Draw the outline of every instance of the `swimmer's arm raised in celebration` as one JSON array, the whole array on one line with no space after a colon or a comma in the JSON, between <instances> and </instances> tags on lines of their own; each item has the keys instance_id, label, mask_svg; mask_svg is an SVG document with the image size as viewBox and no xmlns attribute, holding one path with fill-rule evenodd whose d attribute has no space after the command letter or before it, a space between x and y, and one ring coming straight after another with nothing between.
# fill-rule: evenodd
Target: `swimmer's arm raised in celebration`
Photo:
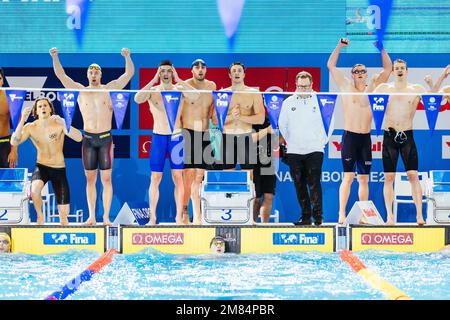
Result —
<instances>
[{"instance_id":1,"label":"swimmer's arm raised in celebration","mask_svg":"<svg viewBox=\"0 0 450 320\"><path fill-rule=\"evenodd\" d=\"M49 51L52 58L53 63L53 67L55 74L57 77L61 82L65 88L80 89L84 89L85 87L81 84L73 80L68 76L66 74L63 68L59 59L58 53L58 49L57 48L53 48Z\"/></svg>"},{"instance_id":2,"label":"swimmer's arm raised in celebration","mask_svg":"<svg viewBox=\"0 0 450 320\"><path fill-rule=\"evenodd\" d=\"M383 71L375 76L373 79L368 91L370 92L371 91L379 85L388 81L389 77L392 72L392 61L387 53L384 48L383 48L381 52L382 57Z\"/></svg>"},{"instance_id":3,"label":"swimmer's arm raised in celebration","mask_svg":"<svg viewBox=\"0 0 450 320\"><path fill-rule=\"evenodd\" d=\"M450 73L450 65L447 65L447 66L443 71L438 79L434 85L432 79L430 75L427 75L424 79L424 80L428 85L430 88L429 92L438 92L443 82L448 76Z\"/></svg>"},{"instance_id":4,"label":"swimmer's arm raised in celebration","mask_svg":"<svg viewBox=\"0 0 450 320\"><path fill-rule=\"evenodd\" d=\"M123 89L129 82L133 76L135 72L135 68L133 63L131 59L130 51L131 50L127 48L123 48L121 51L121 55L125 58L126 65L125 66L125 73L117 79L110 82L104 87L107 89Z\"/></svg>"},{"instance_id":5,"label":"swimmer's arm raised in celebration","mask_svg":"<svg viewBox=\"0 0 450 320\"><path fill-rule=\"evenodd\" d=\"M21 119L16 129L12 135L11 138L11 142L10 142L12 146L17 146L24 142L25 141L30 137L30 124L25 125L25 123L29 116L32 110L31 106L23 109Z\"/></svg>"},{"instance_id":6,"label":"swimmer's arm raised in celebration","mask_svg":"<svg viewBox=\"0 0 450 320\"><path fill-rule=\"evenodd\" d=\"M340 53L342 48L348 46L349 42L349 40L345 38L341 38L338 43L336 47L331 54L327 63L327 66L334 80L338 86L340 90L345 90L345 86L346 88L350 84L350 80L343 75L342 71L341 71L336 67L339 56Z\"/></svg>"},{"instance_id":7,"label":"swimmer's arm raised in celebration","mask_svg":"<svg viewBox=\"0 0 450 320\"><path fill-rule=\"evenodd\" d=\"M58 124L62 127L64 134L73 140L77 142L81 142L83 138L83 136L81 132L77 129L72 126L71 125L70 130L71 131L67 132L66 124L64 119L58 115L53 115L52 118Z\"/></svg>"},{"instance_id":8,"label":"swimmer's arm raised in celebration","mask_svg":"<svg viewBox=\"0 0 450 320\"><path fill-rule=\"evenodd\" d=\"M156 91L156 88L153 86L159 81L160 77L161 67L159 67L153 79L139 91L135 94L134 100L137 104L141 104L149 100L150 100L151 96L152 93L147 91Z\"/></svg>"},{"instance_id":9,"label":"swimmer's arm raised in celebration","mask_svg":"<svg viewBox=\"0 0 450 320\"><path fill-rule=\"evenodd\" d=\"M262 95L258 93L256 94L252 94L253 98L253 103L254 115L248 115L250 116L242 115L240 113L240 109L238 108L232 111L239 111L239 113L236 117L241 121L250 124L263 124L265 119L265 113ZM234 118L235 114L233 113Z\"/></svg>"}]
</instances>

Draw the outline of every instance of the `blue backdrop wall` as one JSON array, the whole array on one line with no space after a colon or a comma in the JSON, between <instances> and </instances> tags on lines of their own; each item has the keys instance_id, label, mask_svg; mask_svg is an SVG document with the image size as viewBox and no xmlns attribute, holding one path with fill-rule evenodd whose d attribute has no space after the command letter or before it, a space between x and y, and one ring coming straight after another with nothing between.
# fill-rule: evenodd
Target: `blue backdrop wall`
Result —
<instances>
[{"instance_id":1,"label":"blue backdrop wall","mask_svg":"<svg viewBox=\"0 0 450 320\"><path fill-rule=\"evenodd\" d=\"M124 202L148 200L148 191L150 172L148 159L139 159L139 135L151 135L151 130L139 130L139 107L131 101L123 130L113 130L116 146L113 173L114 195L110 217L115 217ZM248 67L295 67L304 66L319 67L321 71L321 91L329 91L329 77L326 63L329 54L208 54L131 54L137 70L130 84L131 89L139 89L139 69L155 67L163 57L171 59L178 68L189 67L192 60L200 56L208 62L209 67L227 67L233 60L244 61ZM0 65L5 68L6 77L16 75L35 77L42 75L47 76L44 87L62 87L55 78L51 66L51 57L47 54L10 54L2 53L0 57ZM427 130L416 130L416 140L419 151L419 171L427 171L433 169L450 169L450 159L443 159L443 149L450 140L450 122L444 130L436 130L432 137ZM123 72L124 61L120 54L86 54L62 54L61 59L69 74L79 81L85 81L85 68L94 61L105 67L104 79L113 78ZM328 159L328 148L326 148L323 170L324 218L325 222L337 222L338 206L338 192L341 170L341 159ZM85 181L80 155L81 145L70 142L66 147L68 174L72 197L71 210L83 209L86 217L88 212L85 192ZM281 163L274 207L280 211L281 221L297 221L300 210L296 200L293 184L286 166ZM173 198L173 187L168 166L166 163L165 174L161 188L161 196L157 213L161 221L174 221L175 209ZM441 68L450 62L450 54L393 54L391 58L401 57L409 62L409 68ZM370 199L374 201L380 212L385 216L382 192L383 179L381 159L374 159L370 187ZM340 60L340 67L350 67L356 62L364 63L369 67L379 67L379 54L343 54ZM19 166L33 170L36 158L36 153L30 141L19 147ZM404 221L414 221L414 211L402 208L400 219ZM354 183L348 207L349 210L357 196L357 185ZM97 205L97 218L100 222L103 211L100 196ZM79 113L74 121L81 128L81 119ZM343 130L335 130L334 135L341 135ZM31 92L26 100L31 100L35 97ZM399 161L399 168L403 171L403 166ZM224 68L224 77L228 76Z\"/></svg>"}]
</instances>

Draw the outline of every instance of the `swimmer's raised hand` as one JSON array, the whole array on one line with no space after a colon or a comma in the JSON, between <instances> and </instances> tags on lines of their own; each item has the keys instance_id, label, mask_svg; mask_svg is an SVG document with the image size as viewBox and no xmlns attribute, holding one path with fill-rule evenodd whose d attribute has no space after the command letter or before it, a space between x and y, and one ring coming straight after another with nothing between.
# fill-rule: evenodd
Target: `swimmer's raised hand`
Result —
<instances>
[{"instance_id":1,"label":"swimmer's raised hand","mask_svg":"<svg viewBox=\"0 0 450 320\"><path fill-rule=\"evenodd\" d=\"M426 82L428 86L433 87L433 83L431 75L426 75L424 78L425 84Z\"/></svg>"},{"instance_id":2,"label":"swimmer's raised hand","mask_svg":"<svg viewBox=\"0 0 450 320\"><path fill-rule=\"evenodd\" d=\"M26 122L28 118L31 113L32 109L32 107L27 107L22 110L21 121L23 121L24 124Z\"/></svg>"},{"instance_id":3,"label":"swimmer's raised hand","mask_svg":"<svg viewBox=\"0 0 450 320\"><path fill-rule=\"evenodd\" d=\"M447 66L444 71L444 77L447 78L449 76L450 72L450 64L448 65Z\"/></svg>"},{"instance_id":4,"label":"swimmer's raised hand","mask_svg":"<svg viewBox=\"0 0 450 320\"><path fill-rule=\"evenodd\" d=\"M49 52L52 57L57 57L58 55L58 49L55 47L54 47L50 49Z\"/></svg>"},{"instance_id":5,"label":"swimmer's raised hand","mask_svg":"<svg viewBox=\"0 0 450 320\"><path fill-rule=\"evenodd\" d=\"M170 68L172 69L173 77L174 81L177 83L181 81L181 80L178 75L178 74L173 66Z\"/></svg>"},{"instance_id":6,"label":"swimmer's raised hand","mask_svg":"<svg viewBox=\"0 0 450 320\"><path fill-rule=\"evenodd\" d=\"M338 45L342 47L345 47L349 45L350 43L349 39L345 38L341 38L339 41Z\"/></svg>"},{"instance_id":7,"label":"swimmer's raised hand","mask_svg":"<svg viewBox=\"0 0 450 320\"><path fill-rule=\"evenodd\" d=\"M122 48L121 53L122 56L125 57L125 58L130 56L130 49L128 48Z\"/></svg>"},{"instance_id":8,"label":"swimmer's raised hand","mask_svg":"<svg viewBox=\"0 0 450 320\"><path fill-rule=\"evenodd\" d=\"M155 83L159 81L160 79L161 67L158 67L157 71L155 75L152 80L153 83Z\"/></svg>"}]
</instances>

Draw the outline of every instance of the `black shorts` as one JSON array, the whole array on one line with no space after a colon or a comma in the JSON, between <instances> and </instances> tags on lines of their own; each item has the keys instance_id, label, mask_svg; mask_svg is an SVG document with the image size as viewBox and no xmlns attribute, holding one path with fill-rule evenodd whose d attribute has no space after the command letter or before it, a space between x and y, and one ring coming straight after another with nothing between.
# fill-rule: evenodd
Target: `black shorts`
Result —
<instances>
[{"instance_id":1,"label":"black shorts","mask_svg":"<svg viewBox=\"0 0 450 320\"><path fill-rule=\"evenodd\" d=\"M97 134L93 134L85 132L82 143L82 159L83 165L85 170L97 170L100 166L100 170L108 170L112 168L113 150L112 151L113 143L112 135L110 132L106 132Z\"/></svg>"},{"instance_id":2,"label":"black shorts","mask_svg":"<svg viewBox=\"0 0 450 320\"><path fill-rule=\"evenodd\" d=\"M255 166L253 172L253 181L255 185L255 189L256 197L259 198L265 194L268 193L275 195L276 183L276 176L273 172L272 168L266 167ZM273 174L265 174L266 170Z\"/></svg>"},{"instance_id":3,"label":"black shorts","mask_svg":"<svg viewBox=\"0 0 450 320\"><path fill-rule=\"evenodd\" d=\"M5 137L1 137L0 140L0 168L9 168L8 156L9 156L11 149L10 140L11 136L7 136Z\"/></svg>"},{"instance_id":4,"label":"black shorts","mask_svg":"<svg viewBox=\"0 0 450 320\"><path fill-rule=\"evenodd\" d=\"M63 205L70 204L70 192L68 183L66 175L66 168L54 168L42 165L37 163L32 176L31 181L39 180L43 181L44 185L49 181L51 181L54 191L55 195L58 205Z\"/></svg>"},{"instance_id":5,"label":"black shorts","mask_svg":"<svg viewBox=\"0 0 450 320\"><path fill-rule=\"evenodd\" d=\"M189 129L185 128L181 131L183 132L184 146L184 169L206 169L213 164L214 160L212 154L212 150L211 146L210 141L209 131L201 132L203 131L196 131Z\"/></svg>"},{"instance_id":6,"label":"black shorts","mask_svg":"<svg viewBox=\"0 0 450 320\"><path fill-rule=\"evenodd\" d=\"M219 162L223 170L234 169L239 162L241 169L246 170L252 170L257 163L257 150L256 145L253 141L251 133L247 134L223 134L221 142L221 153Z\"/></svg>"},{"instance_id":7,"label":"black shorts","mask_svg":"<svg viewBox=\"0 0 450 320\"><path fill-rule=\"evenodd\" d=\"M372 161L372 145L370 133L365 134L361 134L348 131L344 131L341 147L341 155L344 172L355 172L355 165L357 170L358 174L368 175L370 172Z\"/></svg>"},{"instance_id":8,"label":"black shorts","mask_svg":"<svg viewBox=\"0 0 450 320\"><path fill-rule=\"evenodd\" d=\"M413 170L418 171L418 155L416 145L413 136L413 132L412 130L396 132L391 127L389 131L384 131L384 135L382 151L382 156L384 172L396 172L397 163L399 154L401 155L406 172L407 171Z\"/></svg>"}]
</instances>

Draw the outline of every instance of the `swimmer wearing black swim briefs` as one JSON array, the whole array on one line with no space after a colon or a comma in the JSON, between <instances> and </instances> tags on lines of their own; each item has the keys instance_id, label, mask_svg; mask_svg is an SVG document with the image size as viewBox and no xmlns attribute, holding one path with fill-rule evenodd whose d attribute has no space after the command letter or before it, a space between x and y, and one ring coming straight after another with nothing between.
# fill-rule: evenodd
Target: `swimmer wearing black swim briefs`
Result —
<instances>
[{"instance_id":1,"label":"swimmer wearing black swim briefs","mask_svg":"<svg viewBox=\"0 0 450 320\"><path fill-rule=\"evenodd\" d=\"M10 140L11 136L7 136L5 137L1 137L0 140L0 168L9 168L9 163L8 158L11 151L11 149Z\"/></svg>"},{"instance_id":2,"label":"swimmer wearing black swim briefs","mask_svg":"<svg viewBox=\"0 0 450 320\"><path fill-rule=\"evenodd\" d=\"M112 168L113 150L113 138L111 132L107 132L95 134L85 132L83 136L82 147L82 160L85 170L96 170L100 167L100 170L108 170Z\"/></svg>"},{"instance_id":3,"label":"swimmer wearing black swim briefs","mask_svg":"<svg viewBox=\"0 0 450 320\"><path fill-rule=\"evenodd\" d=\"M412 130L397 131L391 127L384 131L384 135L382 151L382 156L384 171L387 172L396 172L398 157L400 153L406 171L414 170L418 171L418 154Z\"/></svg>"},{"instance_id":4,"label":"swimmer wearing black swim briefs","mask_svg":"<svg viewBox=\"0 0 450 320\"><path fill-rule=\"evenodd\" d=\"M66 172L63 150L65 135L80 143L82 139L82 135L80 131L71 126L68 132L64 119L54 114L54 108L50 100L46 98L38 98L35 102L32 108L25 108L22 112L22 117L11 139L11 143L16 146L25 142L29 137L37 150L37 162L31 178L31 195L37 214L37 225L44 224L44 216L42 210L42 199L41 192L45 185L50 181L53 187L57 202L60 222L63 225L67 225L68 221L67 217L70 210L70 192ZM36 119L32 122L25 124L30 114L31 112Z\"/></svg>"}]
</instances>

